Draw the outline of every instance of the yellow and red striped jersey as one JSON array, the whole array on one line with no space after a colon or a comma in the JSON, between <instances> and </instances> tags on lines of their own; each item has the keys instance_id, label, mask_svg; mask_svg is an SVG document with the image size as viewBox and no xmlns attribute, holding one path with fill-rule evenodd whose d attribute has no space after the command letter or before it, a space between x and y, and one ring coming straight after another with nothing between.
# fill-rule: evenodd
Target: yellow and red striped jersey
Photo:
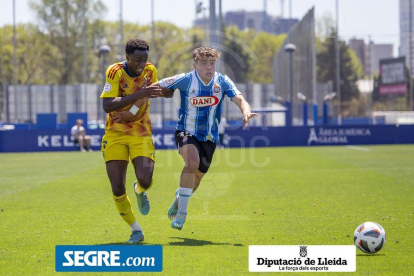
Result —
<instances>
[{"instance_id":1,"label":"yellow and red striped jersey","mask_svg":"<svg viewBox=\"0 0 414 276\"><path fill-rule=\"evenodd\" d=\"M138 91L144 84L147 80L147 86L157 81L157 71L154 65L148 62L147 63L141 75L137 77L134 77L130 75L126 66L126 61L122 62L116 63L108 67L106 74L106 82L100 98L104 98L108 97L111 98L128 96ZM123 132L124 134L138 136L151 136L152 132L152 125L149 117L150 101L148 100L139 110L135 117L135 121L128 123L115 123L111 121L111 117L113 117L113 111L108 114L105 127L105 131L112 131ZM132 105L129 105L118 111L125 110L129 110Z\"/></svg>"}]
</instances>

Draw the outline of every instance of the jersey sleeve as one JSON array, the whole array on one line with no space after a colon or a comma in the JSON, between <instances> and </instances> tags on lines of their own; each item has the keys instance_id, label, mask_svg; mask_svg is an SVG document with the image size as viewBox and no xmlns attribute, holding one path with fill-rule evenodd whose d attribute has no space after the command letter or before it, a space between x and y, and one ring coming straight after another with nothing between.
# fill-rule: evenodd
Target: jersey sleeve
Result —
<instances>
[{"instance_id":1,"label":"jersey sleeve","mask_svg":"<svg viewBox=\"0 0 414 276\"><path fill-rule=\"evenodd\" d=\"M111 98L118 97L119 89L119 82L122 74L121 69L117 64L116 64L109 66L106 72L106 81L101 95L100 98L104 98L109 97Z\"/></svg>"},{"instance_id":2,"label":"jersey sleeve","mask_svg":"<svg viewBox=\"0 0 414 276\"><path fill-rule=\"evenodd\" d=\"M190 76L190 75L183 73L182 74L176 75L172 77L166 78L163 79L159 81L159 85L162 87L174 90L177 89L182 90L186 90L187 88L185 84L187 83L188 85L188 81L186 81Z\"/></svg>"},{"instance_id":3,"label":"jersey sleeve","mask_svg":"<svg viewBox=\"0 0 414 276\"><path fill-rule=\"evenodd\" d=\"M151 83L159 82L158 81L157 74L157 68L156 70L155 66L153 66L152 69Z\"/></svg>"},{"instance_id":4,"label":"jersey sleeve","mask_svg":"<svg viewBox=\"0 0 414 276\"><path fill-rule=\"evenodd\" d=\"M227 95L231 100L234 96L238 95L241 95L241 93L237 88L231 79L226 75L224 75L223 84L223 91L225 95Z\"/></svg>"}]
</instances>

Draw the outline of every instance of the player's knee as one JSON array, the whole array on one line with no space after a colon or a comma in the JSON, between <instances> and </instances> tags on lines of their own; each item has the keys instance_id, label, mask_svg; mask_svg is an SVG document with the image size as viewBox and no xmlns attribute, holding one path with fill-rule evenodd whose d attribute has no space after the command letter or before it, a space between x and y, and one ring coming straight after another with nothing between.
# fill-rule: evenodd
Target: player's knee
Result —
<instances>
[{"instance_id":1,"label":"player's knee","mask_svg":"<svg viewBox=\"0 0 414 276\"><path fill-rule=\"evenodd\" d=\"M188 159L187 161L186 159L185 165L185 169L190 172L196 172L199 166L199 160L193 159Z\"/></svg>"},{"instance_id":2,"label":"player's knee","mask_svg":"<svg viewBox=\"0 0 414 276\"><path fill-rule=\"evenodd\" d=\"M124 187L116 186L112 186L112 191L114 196L118 197L123 195L127 192L126 191Z\"/></svg>"},{"instance_id":3,"label":"player's knee","mask_svg":"<svg viewBox=\"0 0 414 276\"><path fill-rule=\"evenodd\" d=\"M137 179L140 186L144 189L148 189L151 185L152 180L150 176L138 176Z\"/></svg>"}]
</instances>

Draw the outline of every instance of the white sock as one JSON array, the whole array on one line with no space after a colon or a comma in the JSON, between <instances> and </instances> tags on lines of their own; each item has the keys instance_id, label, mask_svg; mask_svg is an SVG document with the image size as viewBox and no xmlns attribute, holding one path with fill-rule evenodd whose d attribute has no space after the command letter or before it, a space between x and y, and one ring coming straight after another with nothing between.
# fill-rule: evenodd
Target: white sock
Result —
<instances>
[{"instance_id":1,"label":"white sock","mask_svg":"<svg viewBox=\"0 0 414 276\"><path fill-rule=\"evenodd\" d=\"M137 221L135 221L131 226L130 224L131 231L142 231L142 229L140 225L139 225Z\"/></svg>"},{"instance_id":2,"label":"white sock","mask_svg":"<svg viewBox=\"0 0 414 276\"><path fill-rule=\"evenodd\" d=\"M178 200L179 196L179 188L175 191L177 191L176 197ZM190 198L193 194L194 196L195 191L193 190L190 196Z\"/></svg>"},{"instance_id":3,"label":"white sock","mask_svg":"<svg viewBox=\"0 0 414 276\"><path fill-rule=\"evenodd\" d=\"M176 201L178 205L179 199L179 193L177 191L176 197ZM190 197L194 195L195 191L193 190L190 196ZM179 188L176 190L179 191Z\"/></svg>"},{"instance_id":4,"label":"white sock","mask_svg":"<svg viewBox=\"0 0 414 276\"><path fill-rule=\"evenodd\" d=\"M190 197L192 197L195 192L196 191L192 190L191 193ZM178 188L176 192L178 192L176 198L178 198L178 193L179 195L180 188Z\"/></svg>"},{"instance_id":5,"label":"white sock","mask_svg":"<svg viewBox=\"0 0 414 276\"><path fill-rule=\"evenodd\" d=\"M179 195L178 208L178 212L184 213L187 214L187 211L189 199L192 193L193 188L186 188L180 187L179 190Z\"/></svg>"}]
</instances>

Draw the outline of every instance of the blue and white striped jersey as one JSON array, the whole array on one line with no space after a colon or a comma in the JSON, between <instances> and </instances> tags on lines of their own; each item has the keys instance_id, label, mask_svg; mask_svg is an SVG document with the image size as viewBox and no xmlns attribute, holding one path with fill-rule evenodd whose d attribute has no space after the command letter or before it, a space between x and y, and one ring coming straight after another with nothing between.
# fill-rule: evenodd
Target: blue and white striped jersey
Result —
<instances>
[{"instance_id":1,"label":"blue and white striped jersey","mask_svg":"<svg viewBox=\"0 0 414 276\"><path fill-rule=\"evenodd\" d=\"M178 116L178 123L176 129L189 132L193 135L200 141L205 141L209 140L215 143L218 141L218 126L221 120L222 104L225 94L231 99L235 96L241 94L232 81L226 75L216 72L209 84L205 85L199 76L196 70L190 72L177 75L173 77L163 79L159 81L160 86L172 89L176 89L180 90L181 100L181 104Z\"/></svg>"}]
</instances>

